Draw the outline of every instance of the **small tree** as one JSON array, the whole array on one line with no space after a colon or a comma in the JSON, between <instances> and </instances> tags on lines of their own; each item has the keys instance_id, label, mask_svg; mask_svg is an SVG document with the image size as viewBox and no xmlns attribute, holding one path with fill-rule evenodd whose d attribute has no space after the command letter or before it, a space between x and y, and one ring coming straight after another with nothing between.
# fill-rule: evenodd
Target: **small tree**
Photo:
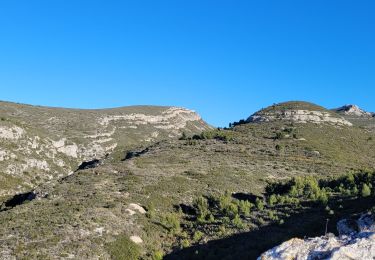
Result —
<instances>
[{"instance_id":1,"label":"small tree","mask_svg":"<svg viewBox=\"0 0 375 260\"><path fill-rule=\"evenodd\" d=\"M257 197L255 204L258 210L263 210L264 208L264 204L263 200L262 200L258 198Z\"/></svg>"},{"instance_id":2,"label":"small tree","mask_svg":"<svg viewBox=\"0 0 375 260\"><path fill-rule=\"evenodd\" d=\"M196 231L194 234L193 239L195 242L199 242L203 237L204 234L200 231Z\"/></svg>"},{"instance_id":3,"label":"small tree","mask_svg":"<svg viewBox=\"0 0 375 260\"><path fill-rule=\"evenodd\" d=\"M370 187L366 184L364 184L362 188L361 195L362 193L362 197L369 197L371 195L371 191Z\"/></svg>"},{"instance_id":4,"label":"small tree","mask_svg":"<svg viewBox=\"0 0 375 260\"><path fill-rule=\"evenodd\" d=\"M250 212L252 205L249 201L240 201L239 203L239 207L240 213L244 215L246 217L250 216Z\"/></svg>"},{"instance_id":5,"label":"small tree","mask_svg":"<svg viewBox=\"0 0 375 260\"><path fill-rule=\"evenodd\" d=\"M180 221L177 215L178 214L175 214L171 213L167 215L164 220L164 226L173 234L179 234L181 231Z\"/></svg>"},{"instance_id":6,"label":"small tree","mask_svg":"<svg viewBox=\"0 0 375 260\"><path fill-rule=\"evenodd\" d=\"M237 213L238 215L238 205L234 203L229 192L226 192L226 194L221 196L220 197L219 202L219 206L222 213L226 216L231 218L232 219Z\"/></svg>"},{"instance_id":7,"label":"small tree","mask_svg":"<svg viewBox=\"0 0 375 260\"><path fill-rule=\"evenodd\" d=\"M164 255L162 251L159 250L155 252L154 253L152 257L152 260L162 260Z\"/></svg>"},{"instance_id":8,"label":"small tree","mask_svg":"<svg viewBox=\"0 0 375 260\"><path fill-rule=\"evenodd\" d=\"M329 198L328 197L327 192L324 190L323 190L318 194L317 199L317 201L324 205L327 205L328 203Z\"/></svg>"},{"instance_id":9,"label":"small tree","mask_svg":"<svg viewBox=\"0 0 375 260\"><path fill-rule=\"evenodd\" d=\"M269 204L270 206L274 206L277 202L278 201L276 195L272 194L269 198Z\"/></svg>"},{"instance_id":10,"label":"small tree","mask_svg":"<svg viewBox=\"0 0 375 260\"><path fill-rule=\"evenodd\" d=\"M236 214L232 221L233 226L235 226L235 227L240 229L244 228L244 224L243 224L242 220L238 214Z\"/></svg>"},{"instance_id":11,"label":"small tree","mask_svg":"<svg viewBox=\"0 0 375 260\"><path fill-rule=\"evenodd\" d=\"M194 202L194 206L197 212L198 221L201 222L205 222L208 215L210 215L209 207L207 199L201 196L202 197L197 198Z\"/></svg>"}]
</instances>

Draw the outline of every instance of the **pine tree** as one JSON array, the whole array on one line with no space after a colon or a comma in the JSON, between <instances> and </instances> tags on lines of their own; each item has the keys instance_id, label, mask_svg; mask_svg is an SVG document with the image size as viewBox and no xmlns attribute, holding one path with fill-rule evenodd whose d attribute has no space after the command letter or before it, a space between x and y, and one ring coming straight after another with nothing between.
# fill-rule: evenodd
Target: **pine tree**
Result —
<instances>
[{"instance_id":1,"label":"pine tree","mask_svg":"<svg viewBox=\"0 0 375 260\"><path fill-rule=\"evenodd\" d=\"M362 193L362 197L369 197L371 195L371 191L370 187L366 184L364 184L362 188L361 195Z\"/></svg>"}]
</instances>

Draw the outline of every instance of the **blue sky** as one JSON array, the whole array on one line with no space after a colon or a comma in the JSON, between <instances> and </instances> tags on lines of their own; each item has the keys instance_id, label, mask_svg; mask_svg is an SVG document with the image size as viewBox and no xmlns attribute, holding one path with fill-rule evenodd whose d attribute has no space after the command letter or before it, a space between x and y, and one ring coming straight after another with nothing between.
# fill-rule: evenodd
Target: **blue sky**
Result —
<instances>
[{"instance_id":1,"label":"blue sky","mask_svg":"<svg viewBox=\"0 0 375 260\"><path fill-rule=\"evenodd\" d=\"M257 110L273 103L289 100L303 100L315 102L327 107L335 107L349 103L355 103L370 111L375 111L375 1L321 0L308 1L274 0L267 1L175 0L103 1L89 0L20 0L0 2L0 99L10 101L42 105L87 108L98 108L145 104L182 106L196 110L211 124L221 126L248 116Z\"/></svg>"}]
</instances>

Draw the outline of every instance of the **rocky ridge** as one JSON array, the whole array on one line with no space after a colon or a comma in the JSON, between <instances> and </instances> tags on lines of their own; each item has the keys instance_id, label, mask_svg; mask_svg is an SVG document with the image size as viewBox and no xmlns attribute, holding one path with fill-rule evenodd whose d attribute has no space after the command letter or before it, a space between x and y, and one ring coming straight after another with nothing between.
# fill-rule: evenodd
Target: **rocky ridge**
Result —
<instances>
[{"instance_id":1,"label":"rocky ridge","mask_svg":"<svg viewBox=\"0 0 375 260\"><path fill-rule=\"evenodd\" d=\"M352 123L338 115L330 111L312 104L307 103L303 102L288 102L275 105L257 112L248 118L247 122L251 123L262 122L285 121L291 121L297 123L310 123L321 124L323 123L340 126L352 126Z\"/></svg>"},{"instance_id":2,"label":"rocky ridge","mask_svg":"<svg viewBox=\"0 0 375 260\"><path fill-rule=\"evenodd\" d=\"M130 107L100 110L85 110L39 107L4 102L0 102L0 168L0 196L7 196L26 191L39 184L68 175L77 169L82 162L102 158L107 154L112 153L118 147L124 147L148 143L167 138L175 138L180 136L182 132L197 133L210 128L195 112L187 109L174 107Z\"/></svg>"},{"instance_id":3,"label":"rocky ridge","mask_svg":"<svg viewBox=\"0 0 375 260\"><path fill-rule=\"evenodd\" d=\"M338 113L340 113L348 116L352 116L363 117L371 118L375 116L375 113L368 112L362 109L358 106L349 104L333 110Z\"/></svg>"}]
</instances>

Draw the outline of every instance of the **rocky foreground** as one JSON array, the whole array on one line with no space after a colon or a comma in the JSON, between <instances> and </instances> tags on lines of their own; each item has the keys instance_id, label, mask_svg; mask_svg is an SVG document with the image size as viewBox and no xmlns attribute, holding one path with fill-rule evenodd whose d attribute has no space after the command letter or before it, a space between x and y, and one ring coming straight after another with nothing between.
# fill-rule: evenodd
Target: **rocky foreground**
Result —
<instances>
[{"instance_id":1,"label":"rocky foreground","mask_svg":"<svg viewBox=\"0 0 375 260\"><path fill-rule=\"evenodd\" d=\"M346 219L339 222L337 226L340 235L337 237L331 234L323 237L313 238L304 240L295 238L280 245L268 251L258 258L258 260L295 259L299 260L322 259L335 259L339 260L350 259L366 260L375 259L375 229L374 216L369 214L363 214L358 220L354 221Z\"/></svg>"}]
</instances>

